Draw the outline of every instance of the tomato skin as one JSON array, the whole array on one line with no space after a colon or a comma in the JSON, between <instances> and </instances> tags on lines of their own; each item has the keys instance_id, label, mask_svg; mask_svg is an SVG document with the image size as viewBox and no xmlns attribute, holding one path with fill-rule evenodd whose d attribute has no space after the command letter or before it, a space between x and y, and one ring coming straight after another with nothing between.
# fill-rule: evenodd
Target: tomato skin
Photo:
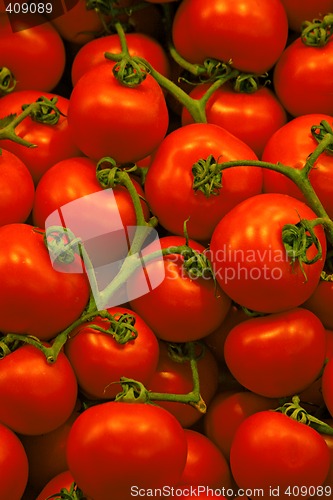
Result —
<instances>
[{"instance_id":1,"label":"tomato skin","mask_svg":"<svg viewBox=\"0 0 333 500\"><path fill-rule=\"evenodd\" d=\"M0 206L0 226L7 224L25 222L31 212L33 204L35 191L34 184L30 172L21 160L16 156L10 152L2 149L0 157L0 189L1 193Z\"/></svg>"},{"instance_id":2,"label":"tomato skin","mask_svg":"<svg viewBox=\"0 0 333 500\"><path fill-rule=\"evenodd\" d=\"M137 339L120 345L111 335L94 330L90 325L97 325L106 329L110 327L110 322L99 317L88 323L82 325L71 332L70 337L65 346L65 352L68 357L75 372L81 390L91 399L112 399L122 390L120 384L116 383L123 376L139 381L145 385L149 383L157 367L159 350L157 339L153 332L138 315L123 307L108 308L108 312L118 318L123 314L132 314L135 319L135 327L138 333Z\"/></svg>"},{"instance_id":3,"label":"tomato skin","mask_svg":"<svg viewBox=\"0 0 333 500\"><path fill-rule=\"evenodd\" d=\"M66 58L64 44L58 32L40 16L27 14L20 16L14 16L10 25L7 14L1 12L0 17L0 42L1 46L0 67L6 67L10 69L14 76L17 82L15 91L33 89L37 88L45 92L50 92L57 84L62 76L64 71ZM27 59L29 62L29 71L27 71Z\"/></svg>"},{"instance_id":4,"label":"tomato skin","mask_svg":"<svg viewBox=\"0 0 333 500\"><path fill-rule=\"evenodd\" d=\"M233 439L238 428L243 421L251 415L260 411L273 409L278 407L278 401L274 399L264 397L254 393L246 391L240 392L228 391L230 392L221 392L215 395L208 407L207 412L204 417L204 433L209 439L217 445L227 460L229 461L230 457L230 451Z\"/></svg>"},{"instance_id":5,"label":"tomato skin","mask_svg":"<svg viewBox=\"0 0 333 500\"><path fill-rule=\"evenodd\" d=\"M61 115L56 125L48 125L36 122L29 117L25 118L15 129L18 136L37 146L36 148L29 148L9 140L0 140L0 147L5 149L11 152L20 158L27 167L31 174L36 185L44 173L55 163L63 159L80 155L80 152L73 142L70 136L66 114L67 115L69 100L61 96L33 89L35 90L28 90L16 91L1 98L0 101L0 116L3 117L15 113L20 114L22 105L35 102L39 97L44 96L48 98L57 97L57 107L65 116Z\"/></svg>"},{"instance_id":6,"label":"tomato skin","mask_svg":"<svg viewBox=\"0 0 333 500\"><path fill-rule=\"evenodd\" d=\"M207 277L194 278L189 276L183 267L184 259L182 255L173 254L165 256L161 259L153 260L146 263L145 268L150 277L160 276L163 272L165 277L158 287L141 296L130 301L131 308L138 313L151 328L159 339L171 342L186 342L201 339L216 329L223 321L231 305L231 301L220 289L216 289L214 279ZM159 238L160 248L169 248L185 244L185 238L177 236ZM144 288L141 280L145 279L140 272L136 274L129 284L139 290ZM204 246L190 239L189 246L200 253L204 252ZM145 248L146 256L155 249L153 244Z\"/></svg>"},{"instance_id":7,"label":"tomato skin","mask_svg":"<svg viewBox=\"0 0 333 500\"><path fill-rule=\"evenodd\" d=\"M177 50L184 58L193 63L203 63L205 59L212 58L226 62L232 60L232 65L239 71L260 74L266 72L275 64L286 44L288 31L287 16L280 1L262 0L259 5L255 0L247 0L240 3L226 0L216 0L203 3L199 0L182 0L174 18L172 34L174 44ZM206 36L200 36L203 32Z\"/></svg>"},{"instance_id":8,"label":"tomato skin","mask_svg":"<svg viewBox=\"0 0 333 500\"><path fill-rule=\"evenodd\" d=\"M0 362L0 393L3 404L0 409L0 420L15 432L28 435L36 435L50 432L64 423L72 413L76 403L77 395L77 384L74 372L65 354L60 352L55 363L49 365L44 354L36 347L26 344L2 358Z\"/></svg>"},{"instance_id":9,"label":"tomato skin","mask_svg":"<svg viewBox=\"0 0 333 500\"><path fill-rule=\"evenodd\" d=\"M215 91L208 101L206 107L207 123L213 123L224 128L243 141L260 157L265 145L272 134L286 123L287 119L286 112L273 93L270 89L263 87L252 93L240 92L234 91L232 87L228 82ZM199 84L190 92L190 96L199 100L211 84ZM186 125L194 121L186 108L183 108L182 115L182 124ZM255 128L253 125L253 118L255 115Z\"/></svg>"},{"instance_id":10,"label":"tomato skin","mask_svg":"<svg viewBox=\"0 0 333 500\"><path fill-rule=\"evenodd\" d=\"M216 225L227 212L238 203L248 197L260 193L262 189L262 169L255 167L237 167L228 169L223 172L222 187L217 195L213 195L207 198L201 191L194 191L192 186L194 178L191 167L200 160L205 160L212 154L216 161L221 157L226 161L245 159L250 160L258 160L251 148L224 129L214 124L195 124L187 125L172 132L165 138L155 153L145 181L145 194L152 211L158 218L161 225L173 234L182 235L184 222L188 219L187 230L190 238L199 241L205 241L209 240Z\"/></svg>"},{"instance_id":11,"label":"tomato skin","mask_svg":"<svg viewBox=\"0 0 333 500\"><path fill-rule=\"evenodd\" d=\"M77 271L83 267L79 257L65 268L58 266L54 269L51 263L48 251L43 240L43 235L36 231L34 227L27 224L8 224L0 228L0 276L1 280L0 321L0 331L35 336L42 340L49 340L66 328L81 315L88 302L90 289L86 275Z\"/></svg>"},{"instance_id":12,"label":"tomato skin","mask_svg":"<svg viewBox=\"0 0 333 500\"><path fill-rule=\"evenodd\" d=\"M333 359L330 358L325 366L322 377L322 392L324 401L327 408L331 416L333 416L333 389L332 385L333 375Z\"/></svg>"},{"instance_id":13,"label":"tomato skin","mask_svg":"<svg viewBox=\"0 0 333 500\"><path fill-rule=\"evenodd\" d=\"M282 229L285 224L297 224L301 218L311 220L316 218L315 213L302 202L287 195L273 193L254 196L242 202L233 209L220 221L212 236L208 257L212 262L217 281L226 294L237 303L255 311L270 313L279 312L297 307L310 297L318 284L325 260L326 252L326 240L322 227L317 226L313 229L322 247L322 258L310 265L303 264L307 278L306 282L298 261L291 265L282 241ZM316 250L312 244L307 251L307 258L311 258L316 254Z\"/></svg>"},{"instance_id":14,"label":"tomato skin","mask_svg":"<svg viewBox=\"0 0 333 500\"><path fill-rule=\"evenodd\" d=\"M315 3L311 0L281 0L286 12L288 19L288 24L290 29L296 32L301 32L302 23L305 21L311 21L314 19L322 19L325 14L332 12L333 8L333 0L317 0Z\"/></svg>"},{"instance_id":15,"label":"tomato skin","mask_svg":"<svg viewBox=\"0 0 333 500\"><path fill-rule=\"evenodd\" d=\"M324 364L326 351L326 332L320 320L312 313L305 309L299 308L284 312L256 318L252 318L234 327L227 337L224 350L226 363L234 377L246 388L260 395L271 398L280 398L297 394L308 387L319 375ZM303 336L306 330L307 335Z\"/></svg>"},{"instance_id":16,"label":"tomato skin","mask_svg":"<svg viewBox=\"0 0 333 500\"><path fill-rule=\"evenodd\" d=\"M151 488L177 484L180 478L186 462L187 450L187 443L184 431L177 420L165 410L157 406L139 403L107 402L89 408L76 419L70 432L67 447L67 457L69 468L78 486L95 500L109 500L111 491L118 500L128 500L132 485L136 485L141 488Z\"/></svg>"},{"instance_id":17,"label":"tomato skin","mask_svg":"<svg viewBox=\"0 0 333 500\"><path fill-rule=\"evenodd\" d=\"M191 368L188 360L182 361L175 360L170 354L166 343L159 341L159 357L157 369L147 387L150 391L166 393L185 394L189 393L193 388L193 381ZM218 366L212 354L207 348L202 352L199 345L198 353L203 355L198 359L197 364L200 382L200 393L207 406L209 405L218 387ZM187 404L176 402L160 401L159 405L174 415L183 427L187 428L198 422L203 416L198 410Z\"/></svg>"},{"instance_id":18,"label":"tomato skin","mask_svg":"<svg viewBox=\"0 0 333 500\"><path fill-rule=\"evenodd\" d=\"M93 159L98 160L109 155L119 163L134 162L143 158L148 155L157 147L164 137L167 131L169 118L163 91L152 76L148 74L145 80L135 88L127 88L117 80L113 74L112 69L115 64L109 61L93 68L82 76L74 88L70 98L68 113L68 121L74 142L84 154Z\"/></svg>"},{"instance_id":19,"label":"tomato skin","mask_svg":"<svg viewBox=\"0 0 333 500\"><path fill-rule=\"evenodd\" d=\"M329 124L333 124L333 117L327 114L315 113L313 114L303 115L292 119L286 124L274 133L267 143L262 155L262 160L273 163L280 162L285 165L297 169L301 169L305 164L308 157L315 149L318 144L316 140L311 133L311 126L320 125L321 121L326 120ZM318 158L309 176L312 185L329 216L333 218L333 210L332 191L331 187L333 178L333 160L332 156L324 151ZM264 183L264 192L278 192L290 195L305 202L305 198L299 189L292 181L282 174L265 168L263 173Z\"/></svg>"},{"instance_id":20,"label":"tomato skin","mask_svg":"<svg viewBox=\"0 0 333 500\"><path fill-rule=\"evenodd\" d=\"M209 440L205 435L193 430L185 429L185 434L187 441L187 460L180 480L177 486L206 486L213 489L224 488L228 489L232 487L231 475L229 466L223 455L213 442Z\"/></svg>"},{"instance_id":21,"label":"tomato skin","mask_svg":"<svg viewBox=\"0 0 333 500\"><path fill-rule=\"evenodd\" d=\"M23 494L27 484L28 478L28 460L23 447L19 439L14 432L5 425L0 422L0 431L1 451L0 455L1 481L0 500L8 500L8 498L15 500L21 500Z\"/></svg>"},{"instance_id":22,"label":"tomato skin","mask_svg":"<svg viewBox=\"0 0 333 500\"><path fill-rule=\"evenodd\" d=\"M333 282L331 281L320 280L317 287L309 298L302 306L316 314L323 324L327 329L332 330L333 328L333 321L332 308L331 306L333 298Z\"/></svg>"},{"instance_id":23,"label":"tomato skin","mask_svg":"<svg viewBox=\"0 0 333 500\"><path fill-rule=\"evenodd\" d=\"M72 81L74 87L81 76L93 67L101 63L105 62L104 52L110 52L116 54L121 52L120 40L118 35L115 34L96 39L84 45L75 56L71 69ZM153 67L156 71L169 78L170 69L169 61L163 48L157 41L150 37L141 33L127 33L126 38L129 52L131 56L137 56L146 59Z\"/></svg>"},{"instance_id":24,"label":"tomato skin","mask_svg":"<svg viewBox=\"0 0 333 500\"><path fill-rule=\"evenodd\" d=\"M294 117L312 113L324 113L333 116L332 81L331 76L333 68L333 42L328 42L324 47L313 47L307 46L302 42L301 38L298 38L285 49L274 68L273 77L273 83L276 95L288 113Z\"/></svg>"},{"instance_id":25,"label":"tomato skin","mask_svg":"<svg viewBox=\"0 0 333 500\"><path fill-rule=\"evenodd\" d=\"M270 411L262 411L250 416L241 424L236 432L232 445L230 455L230 464L233 476L239 488L261 488L265 491L261 498L270 498L270 488L279 488L279 498L288 498L287 488L295 486L312 487L321 486L328 472L330 461L330 456L328 448L322 436L316 431L308 426L298 422L283 414ZM308 499L311 495L304 495Z\"/></svg>"}]
</instances>

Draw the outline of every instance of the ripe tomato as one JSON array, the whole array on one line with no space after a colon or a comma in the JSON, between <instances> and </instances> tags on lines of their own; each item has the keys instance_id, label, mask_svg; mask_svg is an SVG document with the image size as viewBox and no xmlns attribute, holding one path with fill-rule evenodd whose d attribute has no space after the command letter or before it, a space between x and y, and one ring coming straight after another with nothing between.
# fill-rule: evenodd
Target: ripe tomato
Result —
<instances>
[{"instance_id":1,"label":"ripe tomato","mask_svg":"<svg viewBox=\"0 0 333 500\"><path fill-rule=\"evenodd\" d=\"M43 16L27 14L19 16L12 16L11 24L6 13L0 13L0 42L1 48L0 63L0 67L6 67L11 70L17 82L15 91L33 89L38 89L44 92L48 92L54 89L62 76L64 71L66 58L64 44L59 34L51 24L45 22ZM27 61L29 61L29 66L27 70Z\"/></svg>"},{"instance_id":2,"label":"ripe tomato","mask_svg":"<svg viewBox=\"0 0 333 500\"><path fill-rule=\"evenodd\" d=\"M81 315L88 302L90 289L86 275L77 273L78 269L82 269L82 264L78 255L72 264L55 264L55 268L52 267L49 254L43 240L43 235L36 231L34 227L27 224L8 224L0 228L0 271L1 289L0 312L0 331L13 333L34 335L42 340L48 340L66 328Z\"/></svg>"},{"instance_id":3,"label":"ripe tomato","mask_svg":"<svg viewBox=\"0 0 333 500\"><path fill-rule=\"evenodd\" d=\"M137 338L124 344L119 344L112 334L104 333L95 330L91 325L96 325L105 329L110 329L115 333L115 329L111 326L109 321L98 317L91 321L82 325L71 332L70 337L65 346L65 352L68 357L75 372L79 386L90 399L110 399L115 397L121 390L120 384L116 383L123 376L140 381L146 386L151 379L157 367L159 350L157 339L153 332L138 315L123 307L108 308L109 313L113 315L118 319L125 314L133 315L135 321L134 326L138 334Z\"/></svg>"},{"instance_id":4,"label":"ripe tomato","mask_svg":"<svg viewBox=\"0 0 333 500\"><path fill-rule=\"evenodd\" d=\"M156 392L180 394L188 394L193 388L193 378L189 360L181 357L177 357L177 351L176 346L169 346L164 342L159 341L159 359L156 371L147 387L151 391ZM199 344L196 351L199 356L197 364L200 382L200 390L201 396L208 407L218 387L218 366L211 352L207 348L203 349ZM189 427L198 422L203 416L197 409L187 404L177 402L163 401L159 401L158 404L167 410L177 418L183 427Z\"/></svg>"},{"instance_id":5,"label":"ripe tomato","mask_svg":"<svg viewBox=\"0 0 333 500\"><path fill-rule=\"evenodd\" d=\"M305 309L300 308L250 319L234 327L227 336L224 350L226 363L234 377L246 388L260 395L272 398L281 398L294 395L307 388L319 375L324 364L326 351L326 332L320 320L312 313ZM303 331L307 332L306 337Z\"/></svg>"},{"instance_id":6,"label":"ripe tomato","mask_svg":"<svg viewBox=\"0 0 333 500\"><path fill-rule=\"evenodd\" d=\"M180 478L186 462L187 452L187 442L184 431L178 421L168 412L156 405L137 403L107 402L89 408L78 417L74 423L69 435L67 447L67 457L69 468L78 486L95 500L109 500L111 494L119 500L128 500L131 493L131 487L144 488L157 488L166 485L176 485Z\"/></svg>"},{"instance_id":7,"label":"ripe tomato","mask_svg":"<svg viewBox=\"0 0 333 500\"><path fill-rule=\"evenodd\" d=\"M321 121L326 120L329 124L333 125L333 117L325 114L316 113L314 114L303 115L293 119L276 131L268 141L262 155L262 160L273 163L279 162L292 168L301 169L305 164L308 157L315 149L318 143L311 133L311 126L320 125ZM323 152L317 159L309 176L312 185L329 216L333 218L333 203L332 190L331 186L333 181L333 156L328 152ZM303 201L307 201L297 186L289 179L285 176L279 173L268 169L264 169L264 192L278 192L290 195Z\"/></svg>"},{"instance_id":8,"label":"ripe tomato","mask_svg":"<svg viewBox=\"0 0 333 500\"><path fill-rule=\"evenodd\" d=\"M69 492L74 482L73 476L69 470L65 470L53 477L45 486L39 494L36 500L46 500L50 499L50 497L56 500L60 500L64 497L60 493L62 489L66 489L68 493ZM89 497L85 496L85 499L89 500ZM60 496L55 496L58 492Z\"/></svg>"},{"instance_id":9,"label":"ripe tomato","mask_svg":"<svg viewBox=\"0 0 333 500\"><path fill-rule=\"evenodd\" d=\"M50 125L39 123L28 117L23 120L16 128L16 134L20 137L37 146L36 148L29 148L9 140L0 140L0 147L5 149L13 153L23 161L29 170L36 185L44 173L55 163L63 159L79 155L80 152L73 142L70 135L66 117L69 101L65 98L59 95L46 93L38 90L24 90L15 92L1 98L0 103L0 116L4 117L13 113L20 114L22 105L34 102L43 95L48 98L57 97L57 107L65 116L60 115L59 122L55 125Z\"/></svg>"},{"instance_id":10,"label":"ripe tomato","mask_svg":"<svg viewBox=\"0 0 333 500\"><path fill-rule=\"evenodd\" d=\"M19 439L14 432L2 423L0 423L0 432L1 450L0 457L1 479L0 500L8 500L9 498L13 500L21 500L23 494L27 484L28 478L28 460L24 449Z\"/></svg>"},{"instance_id":11,"label":"ripe tomato","mask_svg":"<svg viewBox=\"0 0 333 500\"><path fill-rule=\"evenodd\" d=\"M17 433L29 435L36 435L50 432L60 426L70 417L76 404L77 392L77 384L74 372L65 354L60 352L56 361L52 364L48 363L44 354L38 348L25 344L0 360L0 395L2 403L0 410L0 421Z\"/></svg>"},{"instance_id":12,"label":"ripe tomato","mask_svg":"<svg viewBox=\"0 0 333 500\"><path fill-rule=\"evenodd\" d=\"M200 124L196 123L184 126L170 133L163 141L155 153L145 181L145 193L147 201L152 211L157 217L161 225L169 231L179 235L183 234L183 224L188 219L187 228L189 237L199 241L209 240L215 227L222 217L233 207L242 200L261 192L262 188L262 169L255 167L239 167L228 169L223 172L221 181L222 187L217 187L209 197L199 190L194 190L193 185L195 178L192 169L197 167L199 163L208 160L213 155L213 163L238 159L257 160L255 153L244 143L224 129L214 124ZM198 173L203 173L201 166ZM210 179L207 184L211 183Z\"/></svg>"},{"instance_id":13,"label":"ripe tomato","mask_svg":"<svg viewBox=\"0 0 333 500\"><path fill-rule=\"evenodd\" d=\"M121 46L119 36L116 34L100 37L84 45L75 56L71 69L72 81L74 86L81 76L93 67L105 61L104 53L109 52L117 54L121 52ZM147 60L153 67L156 70L164 76L168 77L170 72L169 61L163 48L157 41L150 37L141 33L127 33L126 38L129 52L131 56L138 56Z\"/></svg>"},{"instance_id":14,"label":"ripe tomato","mask_svg":"<svg viewBox=\"0 0 333 500\"><path fill-rule=\"evenodd\" d=\"M206 109L207 121L220 126L224 128L244 142L260 157L265 145L272 134L286 123L287 119L286 112L273 93L270 89L263 87L252 93L240 92L235 91L228 82L214 92L207 102ZM210 84L199 84L189 93L192 98L199 99L204 95L205 91L209 88ZM182 115L182 124L186 125L194 121L186 108L183 108ZM252 122L255 116L255 126Z\"/></svg>"},{"instance_id":15,"label":"ripe tomato","mask_svg":"<svg viewBox=\"0 0 333 500\"><path fill-rule=\"evenodd\" d=\"M224 488L228 489L232 487L230 468L224 456L215 444L202 434L193 430L185 429L185 434L187 441L187 460L180 480L177 486L205 486L213 489Z\"/></svg>"},{"instance_id":16,"label":"ripe tomato","mask_svg":"<svg viewBox=\"0 0 333 500\"><path fill-rule=\"evenodd\" d=\"M322 19L325 14L332 12L333 8L333 0L317 0L314 2L311 0L281 0L286 12L288 19L288 24L290 29L296 32L301 32L302 24L305 21L311 21L314 19Z\"/></svg>"},{"instance_id":17,"label":"ripe tomato","mask_svg":"<svg viewBox=\"0 0 333 500\"><path fill-rule=\"evenodd\" d=\"M211 240L210 251L206 253L212 262L217 281L226 294L237 303L249 309L261 312L279 312L299 306L307 300L317 287L324 264L326 255L326 241L324 232L322 227L316 225L314 232L322 248L322 257L312 264L302 263L306 278L297 259L293 264L284 246L282 238L282 228L287 224L295 225L302 219L312 220L316 218L315 213L302 202L287 195L273 193L254 196L240 203L225 216L216 227ZM313 243L306 251L306 259L312 259L318 253Z\"/></svg>"},{"instance_id":18,"label":"ripe tomato","mask_svg":"<svg viewBox=\"0 0 333 500\"><path fill-rule=\"evenodd\" d=\"M2 149L0 156L0 189L1 193L0 206L0 226L7 224L26 221L32 209L35 191L34 184L30 172L22 161L16 156L8 151Z\"/></svg>"},{"instance_id":19,"label":"ripe tomato","mask_svg":"<svg viewBox=\"0 0 333 500\"><path fill-rule=\"evenodd\" d=\"M306 46L299 37L285 49L274 68L273 77L273 84L277 96L288 113L295 117L301 115L313 113L324 113L328 115L333 115L333 110L332 87L331 77L333 69L333 44L329 41L325 46L319 47Z\"/></svg>"},{"instance_id":20,"label":"ripe tomato","mask_svg":"<svg viewBox=\"0 0 333 500\"><path fill-rule=\"evenodd\" d=\"M260 4L255 0L247 0L240 3L227 0L213 0L204 3L199 0L182 0L174 18L172 35L174 44L177 50L184 58L193 63L203 63L205 59L212 58L226 62L230 61L235 68L241 71L260 74L266 72L275 64L286 44L288 31L287 17L284 8L279 0L261 0Z\"/></svg>"},{"instance_id":21,"label":"ripe tomato","mask_svg":"<svg viewBox=\"0 0 333 500\"><path fill-rule=\"evenodd\" d=\"M186 342L201 339L216 329L223 321L229 309L231 303L229 298L215 285L214 281L209 275L197 278L189 275L184 269L184 256L179 254L169 254L160 259L147 261L145 268L150 278L161 275L161 270L164 266L164 279L160 285L142 296L130 301L131 308L138 313L151 328L159 338L171 342ZM185 238L177 236L159 238L160 248L169 248L185 244ZM140 273L136 273L131 281L131 286L138 290L143 290L143 279L147 279ZM198 252L204 252L204 247L200 244L190 240L188 245ZM146 256L155 249L153 243L145 249Z\"/></svg>"},{"instance_id":22,"label":"ripe tomato","mask_svg":"<svg viewBox=\"0 0 333 500\"><path fill-rule=\"evenodd\" d=\"M333 329L333 317L332 310L331 306L333 298L333 281L326 281L321 279L313 293L309 298L302 306L303 307L313 312L320 319L324 326L328 329Z\"/></svg>"},{"instance_id":23,"label":"ripe tomato","mask_svg":"<svg viewBox=\"0 0 333 500\"><path fill-rule=\"evenodd\" d=\"M143 158L151 153L160 143L166 134L168 125L168 112L163 92L157 82L148 74L145 80L133 89L125 86L117 80L112 71L114 63L108 61L93 68L82 76L74 88L70 98L68 113L68 121L74 142L84 154L96 160L106 156L110 156L120 163L134 162Z\"/></svg>"},{"instance_id":24,"label":"ripe tomato","mask_svg":"<svg viewBox=\"0 0 333 500\"><path fill-rule=\"evenodd\" d=\"M312 488L322 485L328 473L330 461L330 456L328 448L322 436L316 431L308 426L298 422L281 413L266 411L262 411L250 416L239 426L233 441L230 454L230 463L233 476L239 488L249 489L262 488L261 498L267 499L272 497L272 490L280 498L285 499L289 498L293 487L306 488L303 498L309 498L311 494L310 485Z\"/></svg>"},{"instance_id":25,"label":"ripe tomato","mask_svg":"<svg viewBox=\"0 0 333 500\"><path fill-rule=\"evenodd\" d=\"M204 433L209 439L217 445L227 460L229 461L230 457L230 449L236 432L241 423L249 416L260 411L273 409L278 407L278 400L267 398L254 393L245 391L241 392L236 392L230 391L228 392L221 392L216 395L210 403L208 407L207 412L204 417Z\"/></svg>"}]
</instances>

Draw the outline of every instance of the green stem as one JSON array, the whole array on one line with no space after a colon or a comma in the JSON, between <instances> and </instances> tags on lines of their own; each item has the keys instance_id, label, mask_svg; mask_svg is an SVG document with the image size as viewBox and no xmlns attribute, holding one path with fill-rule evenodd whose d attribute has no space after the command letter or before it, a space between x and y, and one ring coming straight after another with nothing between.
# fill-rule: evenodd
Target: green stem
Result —
<instances>
[{"instance_id":1,"label":"green stem","mask_svg":"<svg viewBox=\"0 0 333 500\"><path fill-rule=\"evenodd\" d=\"M15 129L23 120L29 116L32 111L36 111L40 105L36 103L33 103L28 106L18 115L13 118L7 125L0 129L0 140L10 140L17 143L30 148L37 147L37 145L31 143L23 139L16 135Z\"/></svg>"},{"instance_id":2,"label":"green stem","mask_svg":"<svg viewBox=\"0 0 333 500\"><path fill-rule=\"evenodd\" d=\"M12 92L15 88L17 83L13 75L9 69L5 67L1 67L3 68L0 68L0 96L3 96Z\"/></svg>"}]
</instances>

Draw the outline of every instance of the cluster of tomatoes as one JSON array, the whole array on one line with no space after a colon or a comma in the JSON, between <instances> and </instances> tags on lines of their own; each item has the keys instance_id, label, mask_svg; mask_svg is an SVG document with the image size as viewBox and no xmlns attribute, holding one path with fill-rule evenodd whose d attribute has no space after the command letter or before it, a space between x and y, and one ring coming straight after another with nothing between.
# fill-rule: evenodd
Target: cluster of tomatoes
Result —
<instances>
[{"instance_id":1,"label":"cluster of tomatoes","mask_svg":"<svg viewBox=\"0 0 333 500\"><path fill-rule=\"evenodd\" d=\"M333 159L333 0L156 0L78 1L64 9L52 2L0 0L0 500L45 500L49 498L103 500L162 497L241 498L333 498L333 350L332 281L333 208L332 185Z\"/></svg>"}]
</instances>

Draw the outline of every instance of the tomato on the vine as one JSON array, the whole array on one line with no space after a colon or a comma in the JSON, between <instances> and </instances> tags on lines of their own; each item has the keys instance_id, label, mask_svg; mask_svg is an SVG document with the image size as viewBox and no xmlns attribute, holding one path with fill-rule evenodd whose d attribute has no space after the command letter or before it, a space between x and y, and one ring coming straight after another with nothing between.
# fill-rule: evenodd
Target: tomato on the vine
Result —
<instances>
[{"instance_id":1,"label":"tomato on the vine","mask_svg":"<svg viewBox=\"0 0 333 500\"><path fill-rule=\"evenodd\" d=\"M314 134L319 133L321 122L325 120L329 126L333 126L333 117L327 114L315 113L300 116L292 119L273 134L267 143L262 155L262 160L268 162L275 164L279 162L289 167L296 169L300 169L304 167L306 162L318 144ZM309 173L309 178L314 189L329 216L333 218L333 202L331 185L333 181L333 157L329 150L320 154ZM295 183L289 179L284 175L269 169L263 169L264 187L264 192L270 193L275 192L287 194L306 202L305 197ZM313 134L310 130L314 127Z\"/></svg>"},{"instance_id":2,"label":"tomato on the vine","mask_svg":"<svg viewBox=\"0 0 333 500\"><path fill-rule=\"evenodd\" d=\"M125 307L114 307L107 309L109 313L114 316L115 320L124 320L113 326L108 319L103 319L97 316L92 320L81 325L72 331L65 347L65 352L69 359L76 375L79 386L85 395L91 399L110 399L116 396L121 390L119 379L124 376L139 381L146 386L152 378L157 366L159 350L157 338L153 332L137 314ZM120 324L125 331L127 322L134 327L138 337L123 344L117 341L117 334L121 335ZM94 330L94 325L106 330L111 329L109 333Z\"/></svg>"},{"instance_id":3,"label":"tomato on the vine","mask_svg":"<svg viewBox=\"0 0 333 500\"><path fill-rule=\"evenodd\" d=\"M111 495L120 500L127 500L131 494L131 488L160 488L166 485L175 486L179 481L186 462L187 452L187 442L184 430L175 417L161 407L143 403L107 402L90 407L79 416L74 423L70 432L67 445L67 459L69 468L77 484L84 492L95 500L109 500Z\"/></svg>"},{"instance_id":4,"label":"tomato on the vine","mask_svg":"<svg viewBox=\"0 0 333 500\"><path fill-rule=\"evenodd\" d=\"M205 107L208 122L221 126L243 141L260 157L265 145L272 134L286 123L287 119L286 112L272 91L266 87L262 87L254 92L238 91L234 90L231 84L227 82L221 87L217 89L209 99ZM200 99L204 94L211 84L199 84L190 93L191 98ZM182 116L182 125L193 123L193 119L187 109L183 107Z\"/></svg>"},{"instance_id":5,"label":"tomato on the vine","mask_svg":"<svg viewBox=\"0 0 333 500\"><path fill-rule=\"evenodd\" d=\"M326 332L320 320L311 312L302 308L296 308L287 311L256 318L252 318L234 327L227 336L224 350L226 363L234 377L246 388L260 395L271 398L281 398L294 395L307 388L319 375L324 365L326 350Z\"/></svg>"},{"instance_id":6,"label":"tomato on the vine","mask_svg":"<svg viewBox=\"0 0 333 500\"><path fill-rule=\"evenodd\" d=\"M23 90L14 92L5 96L0 99L0 117L5 117L12 114L21 114L23 105L32 103L42 96L49 98L56 97L57 101L56 105L61 113L57 124L53 125L45 124L37 122L30 116L25 118L15 129L16 134L21 138L37 146L37 147L30 148L10 140L0 140L0 147L12 152L22 160L32 175L35 184L37 184L44 173L54 164L63 159L80 155L80 152L74 143L70 135L67 119L67 114L69 102L67 98L54 94L44 92L37 90Z\"/></svg>"},{"instance_id":7,"label":"tomato on the vine","mask_svg":"<svg viewBox=\"0 0 333 500\"><path fill-rule=\"evenodd\" d=\"M198 277L186 270L186 264L184 254L174 254L163 256L163 259L156 259L146 262L145 268L150 277L159 276L163 272L165 276L161 284L144 295L130 301L131 308L139 314L153 330L158 338L171 342L186 342L201 339L216 329L223 321L231 305L229 297L216 285L208 267L204 271L204 276ZM168 249L185 244L185 238L180 236L167 236L159 239L160 249ZM130 285L139 290L143 289L143 281L145 277L140 273L135 273ZM195 251L201 253L205 250L204 246L191 240L188 245ZM154 243L145 248L146 255L156 250Z\"/></svg>"},{"instance_id":8,"label":"tomato on the vine","mask_svg":"<svg viewBox=\"0 0 333 500\"><path fill-rule=\"evenodd\" d=\"M71 94L68 112L68 122L74 142L83 153L92 159L99 160L103 157L112 157L118 163L134 162L143 158L153 152L163 139L167 131L169 119L168 112L163 91L154 78L149 73L142 83L132 88L124 85L113 74L114 62L107 61L91 69L82 76L75 86Z\"/></svg>"},{"instance_id":9,"label":"tomato on the vine","mask_svg":"<svg viewBox=\"0 0 333 500\"><path fill-rule=\"evenodd\" d=\"M271 194L260 194L247 199L236 206L222 219L215 229L207 255L211 260L217 281L226 294L237 303L251 310L266 313L279 312L299 306L309 298L317 286L324 266L326 254L326 240L323 228L319 225L313 226L313 235L303 250L303 255L298 257L295 248L300 248L304 235L310 237L302 219L310 222L317 218L312 209L299 200L284 194L273 193Z\"/></svg>"},{"instance_id":10,"label":"tomato on the vine","mask_svg":"<svg viewBox=\"0 0 333 500\"><path fill-rule=\"evenodd\" d=\"M82 263L78 254L72 263L62 264L55 262L53 268L51 263L50 256L43 239L43 235L34 227L27 224L13 223L0 227L0 271L1 287L0 298L0 331L8 333L27 334L35 336L42 340L49 340L66 328L81 315L88 302L90 289L86 275L82 271Z\"/></svg>"},{"instance_id":11,"label":"tomato on the vine","mask_svg":"<svg viewBox=\"0 0 333 500\"><path fill-rule=\"evenodd\" d=\"M154 154L153 159L148 171L144 186L147 202L163 227L174 234L182 235L184 223L187 220L187 230L190 238L200 241L205 241L209 240L217 224L224 215L239 202L249 197L260 193L262 189L262 169L257 167L239 167L227 169L221 174L218 165L220 161L243 160L258 160L252 149L225 129L214 124L203 124L196 123L184 126L175 130L165 138ZM216 176L211 176L215 168Z\"/></svg>"},{"instance_id":12,"label":"tomato on the vine","mask_svg":"<svg viewBox=\"0 0 333 500\"><path fill-rule=\"evenodd\" d=\"M267 499L272 497L272 488L275 492L279 491L279 498L288 499L293 487L306 488L303 498L309 498L311 494L310 487L314 488L322 485L328 473L330 461L330 456L328 448L322 436L315 430L281 413L269 411L262 411L250 416L239 426L232 443L230 455L231 470L238 487L246 489L262 488L263 492L262 498Z\"/></svg>"},{"instance_id":13,"label":"tomato on the vine","mask_svg":"<svg viewBox=\"0 0 333 500\"><path fill-rule=\"evenodd\" d=\"M44 92L49 92L55 88L63 74L65 67L66 55L63 41L59 34L51 24L46 22L43 16L36 14L28 14L12 16L10 23L6 13L2 12L0 15L0 43L1 47L0 62L0 67L7 67L12 73L17 82L15 89L20 90L37 89Z\"/></svg>"},{"instance_id":14,"label":"tomato on the vine","mask_svg":"<svg viewBox=\"0 0 333 500\"><path fill-rule=\"evenodd\" d=\"M68 359L63 352L60 352L55 362L51 364L47 360L45 354L39 349L32 345L24 344L0 360L0 395L2 403L0 410L0 421L17 433L29 435L36 435L50 432L63 424L71 415L75 407L77 396L77 383L75 375Z\"/></svg>"},{"instance_id":15,"label":"tomato on the vine","mask_svg":"<svg viewBox=\"0 0 333 500\"><path fill-rule=\"evenodd\" d=\"M287 16L280 0L263 0L259 3L255 0L247 0L240 2L225 0L212 0L204 3L200 0L183 0L180 5L174 17L172 33L174 45L181 56L193 63L202 64L206 58L213 58L226 63L231 62L232 66L239 70L244 72L261 74L272 68L281 54L287 41L288 29Z\"/></svg>"}]
</instances>

